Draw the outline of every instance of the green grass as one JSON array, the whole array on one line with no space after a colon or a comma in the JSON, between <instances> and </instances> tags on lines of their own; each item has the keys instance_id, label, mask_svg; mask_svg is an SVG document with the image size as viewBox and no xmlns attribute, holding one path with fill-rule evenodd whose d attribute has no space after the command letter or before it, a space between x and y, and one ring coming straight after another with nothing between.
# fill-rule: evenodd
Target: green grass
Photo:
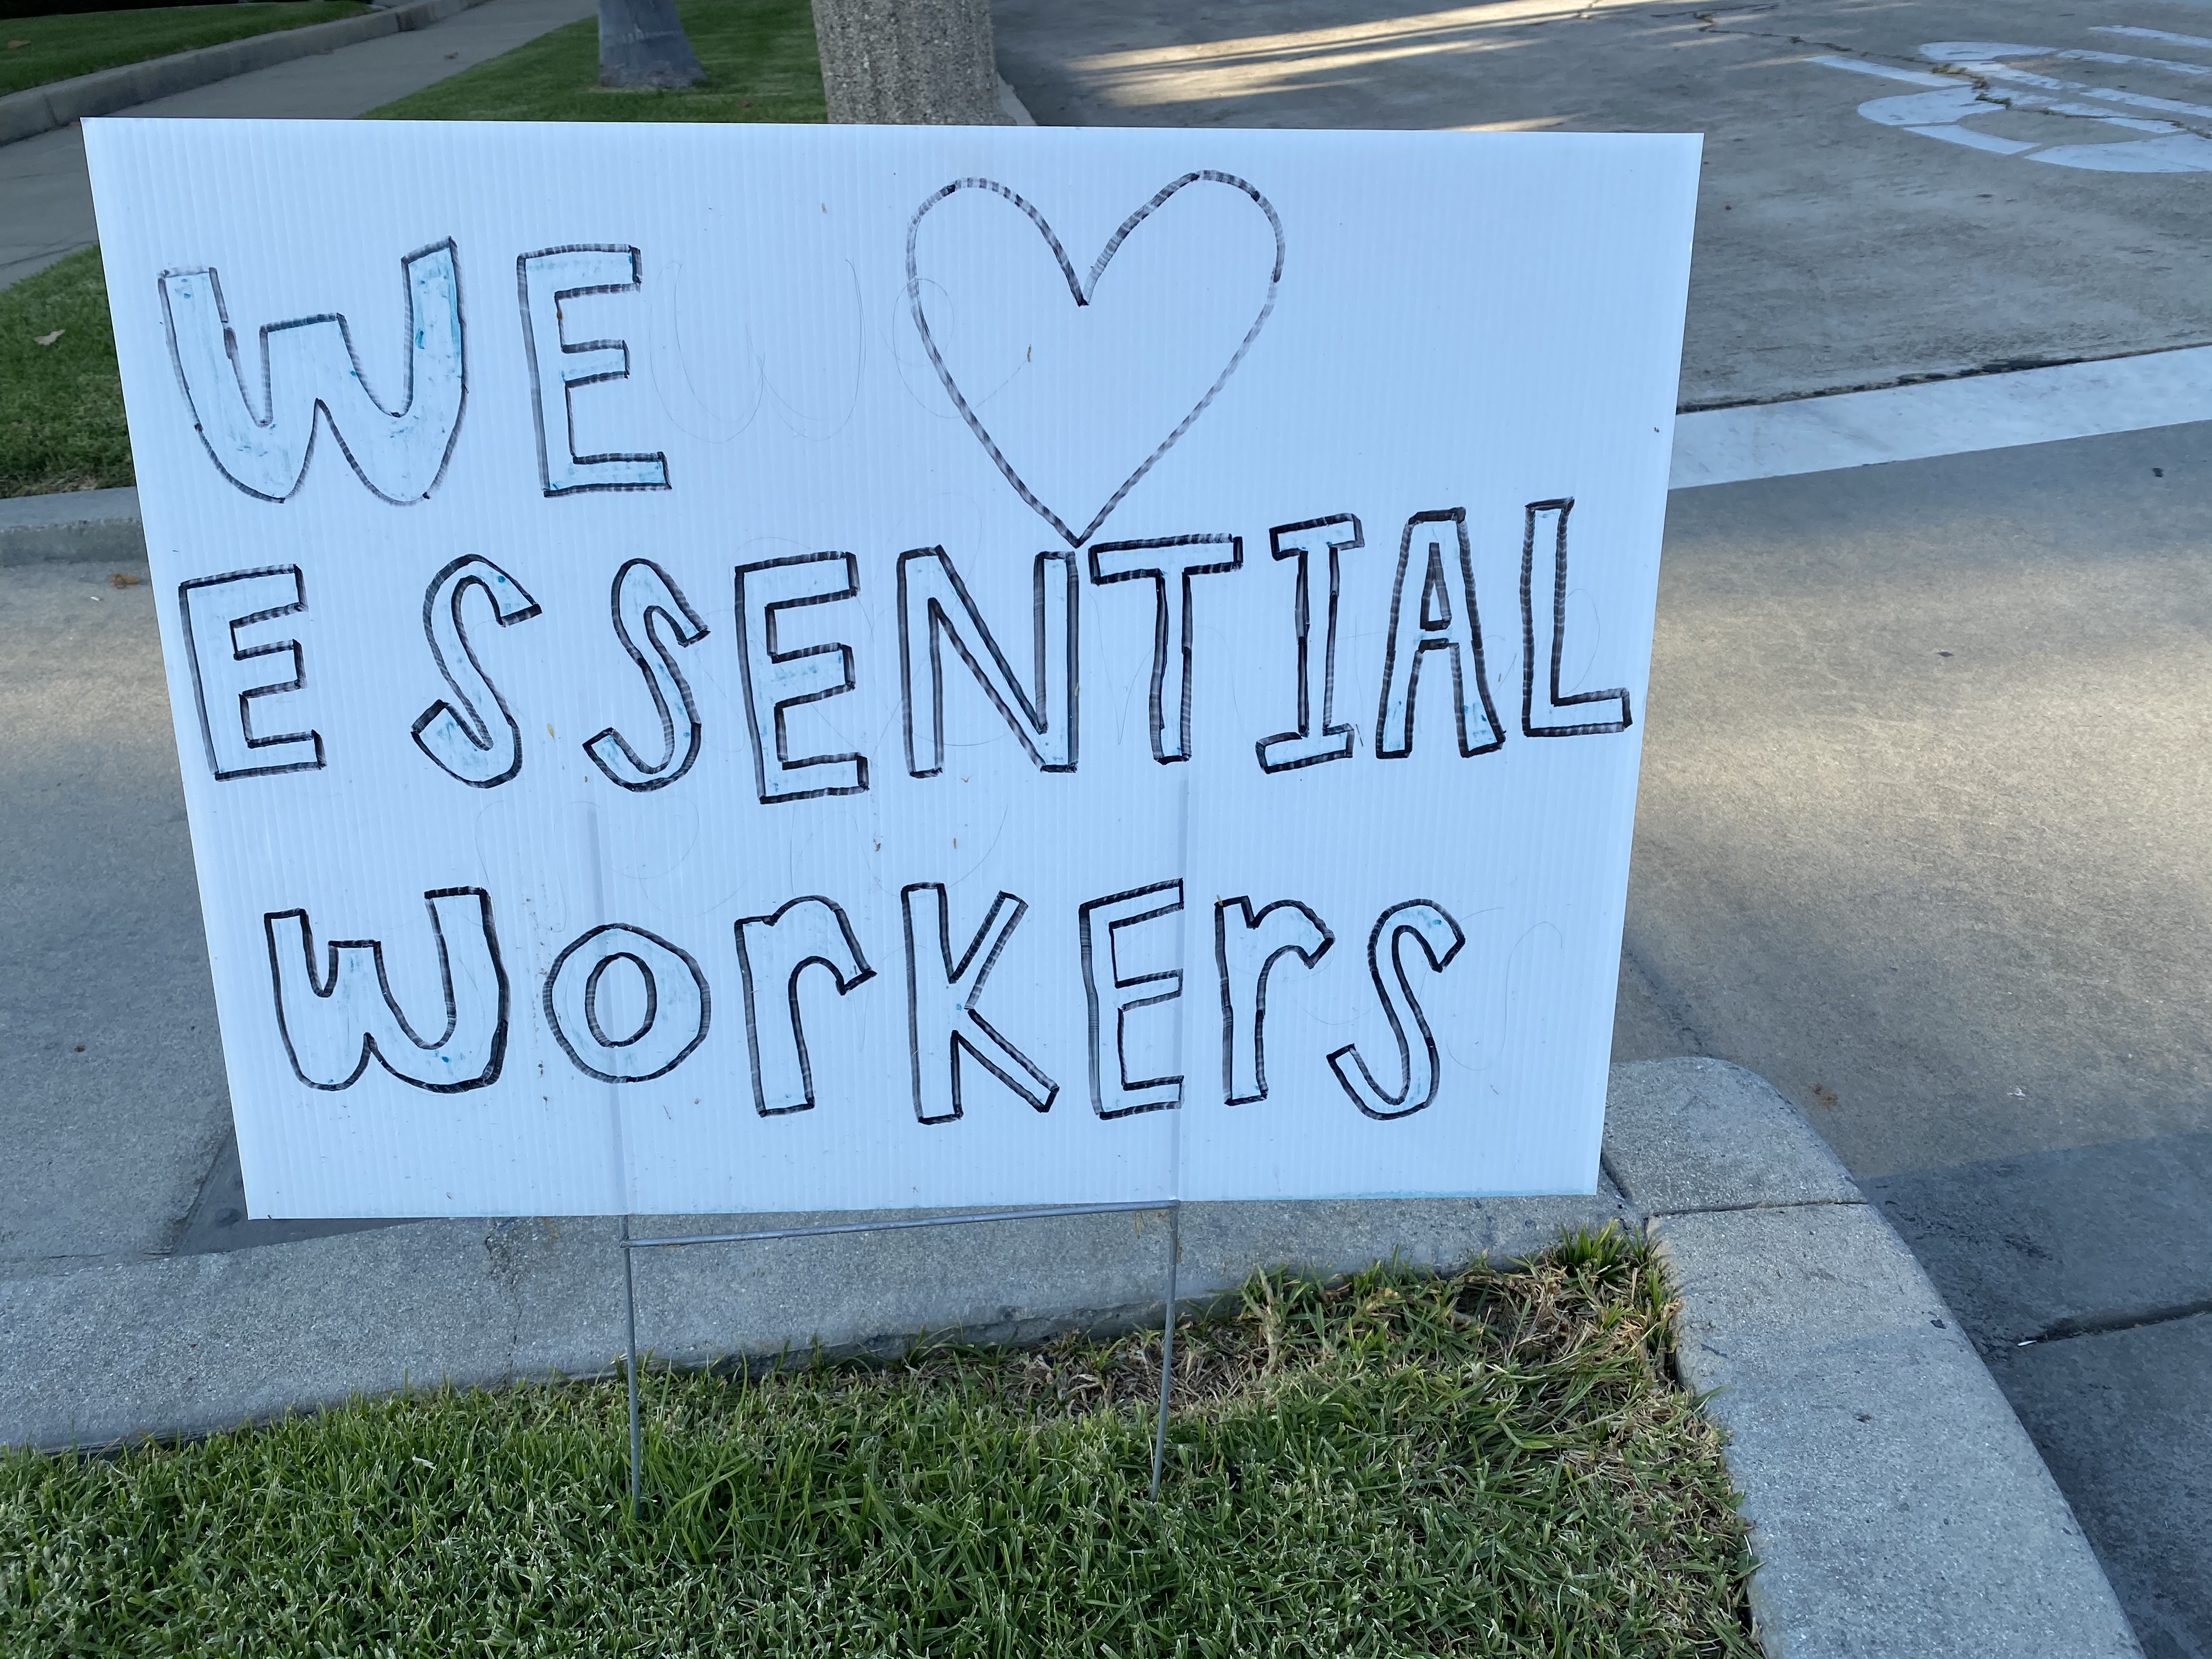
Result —
<instances>
[{"instance_id":1,"label":"green grass","mask_svg":"<svg viewBox=\"0 0 2212 1659\"><path fill-rule=\"evenodd\" d=\"M0 20L0 95L106 69L259 34L354 16L371 9L356 0L284 0L280 3L185 6Z\"/></svg>"},{"instance_id":2,"label":"green grass","mask_svg":"<svg viewBox=\"0 0 2212 1659\"><path fill-rule=\"evenodd\" d=\"M755 1376L655 1372L647 1377L648 1504L633 1525L623 1503L626 1429L619 1382L389 1398L192 1442L87 1456L0 1455L0 1650L26 1659L80 1654L270 1656L687 1655L1199 1656L1316 1655L1753 1656L1742 1589L1751 1565L1711 1425L1665 1377L1669 1308L1643 1248L1603 1234L1573 1242L1530 1269L1431 1279L1380 1267L1330 1291L1281 1274L1255 1280L1234 1316L1180 1333L1167 1475L1158 1508L1146 1501L1158 1334L1019 1351L934 1350L890 1364L822 1364Z\"/></svg>"},{"instance_id":3,"label":"green grass","mask_svg":"<svg viewBox=\"0 0 2212 1659\"><path fill-rule=\"evenodd\" d=\"M809 0L678 0L678 16L708 77L697 87L671 90L599 88L596 21L588 19L559 30L372 112L374 118L402 119L619 120L821 123L827 115Z\"/></svg>"},{"instance_id":4,"label":"green grass","mask_svg":"<svg viewBox=\"0 0 2212 1659\"><path fill-rule=\"evenodd\" d=\"M97 248L71 255L0 293L0 497L130 484L134 480L102 269ZM45 346L38 341L60 332Z\"/></svg>"}]
</instances>

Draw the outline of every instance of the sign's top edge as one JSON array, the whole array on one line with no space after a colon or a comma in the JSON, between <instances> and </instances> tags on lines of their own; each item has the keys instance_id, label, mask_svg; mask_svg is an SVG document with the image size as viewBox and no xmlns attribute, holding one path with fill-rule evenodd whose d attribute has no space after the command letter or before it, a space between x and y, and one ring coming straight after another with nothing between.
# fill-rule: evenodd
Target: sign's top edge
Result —
<instances>
[{"instance_id":1,"label":"sign's top edge","mask_svg":"<svg viewBox=\"0 0 2212 1659\"><path fill-rule=\"evenodd\" d=\"M373 130L416 133L427 129L490 135L574 133L617 143L629 135L696 135L699 140L768 134L817 133L848 143L911 142L918 137L981 138L1024 144L1100 142L1109 133L1116 147L1146 144L1165 146L1222 141L1301 147L1350 140L1392 145L1457 142L1510 143L1702 143L1706 135L1698 132L1589 131L1497 131L1456 129L1304 128L1118 128L990 125L869 125L811 123L602 122L268 118L176 118L118 114L84 118L82 128L132 133L159 127L173 137L183 132L262 133Z\"/></svg>"}]
</instances>

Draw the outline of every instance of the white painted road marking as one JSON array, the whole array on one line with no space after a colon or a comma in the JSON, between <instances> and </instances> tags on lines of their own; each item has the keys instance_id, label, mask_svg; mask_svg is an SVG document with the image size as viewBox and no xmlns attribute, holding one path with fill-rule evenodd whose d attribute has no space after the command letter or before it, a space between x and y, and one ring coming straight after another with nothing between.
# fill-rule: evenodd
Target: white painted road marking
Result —
<instances>
[{"instance_id":1,"label":"white painted road marking","mask_svg":"<svg viewBox=\"0 0 2212 1659\"><path fill-rule=\"evenodd\" d=\"M2212 125L2212 106L2060 78L2015 67L2009 60L2026 58L2099 64L2192 77L2212 76L2212 65L2093 49L1992 42L1939 41L1921 46L1919 54L1947 72L1929 73L1840 54L1814 58L1812 64L1922 87L1921 92L1874 100L1857 106L1859 114L1870 121L1978 150L2084 170L2163 173L2212 173L2212 136L2165 117L2178 116L2199 126ZM2042 111L2148 137L2102 143L2047 144L2001 136L1967 125L1970 120L2009 111ZM2091 32L2212 50L2212 39L2122 25L2103 25ZM2158 112L2156 117L2122 113L2129 110Z\"/></svg>"},{"instance_id":2,"label":"white painted road marking","mask_svg":"<svg viewBox=\"0 0 2212 1659\"><path fill-rule=\"evenodd\" d=\"M1808 60L1815 64L1895 81L1920 87L1948 90L1960 89L1960 83L1954 78L1891 65L1871 60L1840 56L1825 56Z\"/></svg>"},{"instance_id":3,"label":"white painted road marking","mask_svg":"<svg viewBox=\"0 0 2212 1659\"><path fill-rule=\"evenodd\" d=\"M2171 43L2212 48L2212 38L2194 36L2133 26L2093 26L2091 32Z\"/></svg>"},{"instance_id":4,"label":"white painted road marking","mask_svg":"<svg viewBox=\"0 0 2212 1659\"><path fill-rule=\"evenodd\" d=\"M2212 420L2212 345L2150 354L1687 414L1677 419L1670 483L1675 489L1821 471Z\"/></svg>"},{"instance_id":5,"label":"white painted road marking","mask_svg":"<svg viewBox=\"0 0 2212 1659\"><path fill-rule=\"evenodd\" d=\"M2056 54L2060 59L2117 65L2137 64L2191 76L2212 76L2212 65L2192 64L2175 59L2105 52L2090 49L2070 49ZM2117 28L2101 32L2120 33ZM2191 37L2177 37L2188 41Z\"/></svg>"}]
</instances>

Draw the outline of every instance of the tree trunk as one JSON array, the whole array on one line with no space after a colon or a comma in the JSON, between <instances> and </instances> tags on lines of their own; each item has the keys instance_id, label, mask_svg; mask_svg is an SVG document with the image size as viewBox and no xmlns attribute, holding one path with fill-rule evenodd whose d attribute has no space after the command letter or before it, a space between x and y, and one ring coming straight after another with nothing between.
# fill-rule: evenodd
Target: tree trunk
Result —
<instances>
[{"instance_id":1,"label":"tree trunk","mask_svg":"<svg viewBox=\"0 0 2212 1659\"><path fill-rule=\"evenodd\" d=\"M705 80L705 72L693 52L675 13L674 0L599 0L599 84L605 87L678 88Z\"/></svg>"},{"instance_id":2,"label":"tree trunk","mask_svg":"<svg viewBox=\"0 0 2212 1659\"><path fill-rule=\"evenodd\" d=\"M813 12L830 118L833 123L1009 125L1013 118L1000 102L989 0L814 0Z\"/></svg>"}]
</instances>

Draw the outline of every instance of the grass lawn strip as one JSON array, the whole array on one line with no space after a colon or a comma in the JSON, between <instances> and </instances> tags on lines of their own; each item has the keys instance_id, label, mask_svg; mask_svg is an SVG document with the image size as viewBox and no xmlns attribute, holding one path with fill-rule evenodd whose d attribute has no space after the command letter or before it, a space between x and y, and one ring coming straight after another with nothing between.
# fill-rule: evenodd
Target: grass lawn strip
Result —
<instances>
[{"instance_id":1,"label":"grass lawn strip","mask_svg":"<svg viewBox=\"0 0 2212 1659\"><path fill-rule=\"evenodd\" d=\"M0 1456L0 1650L13 1655L1308 1655L1752 1656L1743 1591L1751 1565L1712 1425L1666 1376L1672 1308L1644 1248L1613 1232L1573 1239L1525 1270L1475 1267L1443 1279L1381 1267L1329 1290L1281 1273L1255 1279L1233 1316L1179 1332L1167 1473L1157 1509L1146 1501L1158 1333L1009 1352L940 1347L894 1363L816 1364L762 1376L657 1373L647 1378L647 1508L635 1525L625 1516L625 1401L619 1381L382 1399L179 1445L142 1445L101 1456Z\"/></svg>"},{"instance_id":2,"label":"grass lawn strip","mask_svg":"<svg viewBox=\"0 0 2212 1659\"><path fill-rule=\"evenodd\" d=\"M371 8L357 0L281 0L274 4L180 6L0 20L0 95L112 68L241 39L362 15Z\"/></svg>"},{"instance_id":3,"label":"grass lawn strip","mask_svg":"<svg viewBox=\"0 0 2212 1659\"><path fill-rule=\"evenodd\" d=\"M822 122L827 118L810 7L806 0L679 0L678 12L709 78L699 87L668 92L599 89L595 20L568 26L370 113L373 118ZM0 292L0 497L128 485L135 483L98 254L88 250ZM117 17L284 12L304 8L276 4L167 9ZM109 14L84 18L37 19L0 26L15 39L34 26L101 22ZM34 343L58 326L64 332L50 348ZM333 15L364 8L325 5Z\"/></svg>"},{"instance_id":4,"label":"grass lawn strip","mask_svg":"<svg viewBox=\"0 0 2212 1659\"><path fill-rule=\"evenodd\" d=\"M88 248L0 292L0 495L33 495L130 484L134 479L103 274L98 250Z\"/></svg>"},{"instance_id":5,"label":"grass lawn strip","mask_svg":"<svg viewBox=\"0 0 2212 1659\"><path fill-rule=\"evenodd\" d=\"M678 15L708 76L703 84L678 90L612 89L598 88L597 23L589 19L568 26L371 112L371 118L460 120L659 121L824 123L826 106L809 0L678 0Z\"/></svg>"}]
</instances>

